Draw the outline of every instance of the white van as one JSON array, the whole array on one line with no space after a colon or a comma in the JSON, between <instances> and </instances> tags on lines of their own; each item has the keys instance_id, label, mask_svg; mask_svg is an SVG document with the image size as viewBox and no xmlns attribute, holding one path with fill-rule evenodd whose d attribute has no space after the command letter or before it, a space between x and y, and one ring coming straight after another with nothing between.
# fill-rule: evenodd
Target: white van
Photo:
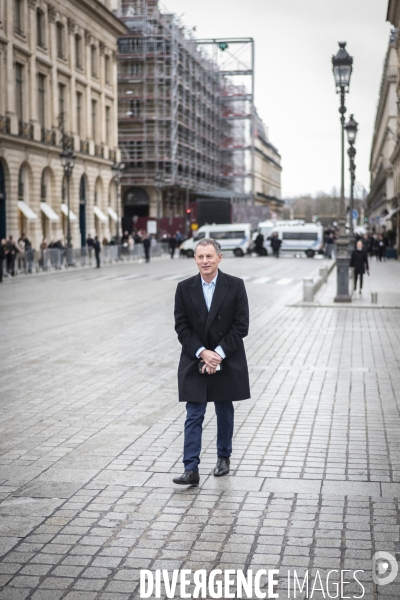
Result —
<instances>
[{"instance_id":1,"label":"white van","mask_svg":"<svg viewBox=\"0 0 400 600\"><path fill-rule=\"evenodd\" d=\"M193 257L196 246L199 241L204 238L212 238L219 242L223 251L232 251L236 256L241 257L246 254L251 243L251 223L235 223L237 224L205 225L201 226L196 232L194 237L188 239L180 245L181 252L189 258Z\"/></svg>"},{"instance_id":2,"label":"white van","mask_svg":"<svg viewBox=\"0 0 400 600\"><path fill-rule=\"evenodd\" d=\"M320 224L306 223L302 225L278 226L272 230L270 235L272 235L276 232L282 242L280 249L281 252L290 252L295 253L304 252L307 257L311 258L323 248L323 229Z\"/></svg>"}]
</instances>

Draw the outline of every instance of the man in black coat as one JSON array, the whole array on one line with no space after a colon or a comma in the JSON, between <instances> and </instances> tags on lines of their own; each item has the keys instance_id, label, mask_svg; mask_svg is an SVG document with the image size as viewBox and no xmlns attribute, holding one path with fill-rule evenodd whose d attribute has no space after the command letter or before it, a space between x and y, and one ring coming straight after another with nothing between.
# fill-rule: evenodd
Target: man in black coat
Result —
<instances>
[{"instance_id":1,"label":"man in black coat","mask_svg":"<svg viewBox=\"0 0 400 600\"><path fill-rule=\"evenodd\" d=\"M93 244L92 248L93 247L94 248L96 261L96 268L100 268L100 258L101 246L97 236L95 236Z\"/></svg>"},{"instance_id":2,"label":"man in black coat","mask_svg":"<svg viewBox=\"0 0 400 600\"><path fill-rule=\"evenodd\" d=\"M363 276L366 270L369 276L369 271L368 254L364 248L363 241L359 240L356 245L356 249L352 253L351 257L350 266L354 268L355 277L354 282L354 289L356 292L358 277L360 281L359 293L361 294L363 281Z\"/></svg>"},{"instance_id":3,"label":"man in black coat","mask_svg":"<svg viewBox=\"0 0 400 600\"><path fill-rule=\"evenodd\" d=\"M208 402L214 402L217 419L217 464L214 470L214 476L222 476L229 473L234 423L234 411L233 402L250 398L249 376L243 340L248 335L249 321L249 312L247 296L243 280L226 274L217 269L222 258L221 246L216 240L205 238L197 244L194 257L200 274L178 283L175 299L175 329L182 347L178 373L179 401L186 402L186 413L183 460L185 472L182 476L173 479L174 483L187 485L200 483L198 468L200 461L202 426ZM203 363L200 373L199 360Z\"/></svg>"}]
</instances>

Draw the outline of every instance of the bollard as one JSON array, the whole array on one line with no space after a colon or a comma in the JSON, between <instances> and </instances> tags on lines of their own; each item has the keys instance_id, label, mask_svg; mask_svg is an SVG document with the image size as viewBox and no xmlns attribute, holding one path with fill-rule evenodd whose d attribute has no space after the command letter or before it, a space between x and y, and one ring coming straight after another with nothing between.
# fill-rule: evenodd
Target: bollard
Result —
<instances>
[{"instance_id":1,"label":"bollard","mask_svg":"<svg viewBox=\"0 0 400 600\"><path fill-rule=\"evenodd\" d=\"M323 283L326 283L327 281L328 275L328 271L327 267L323 267L319 268L319 275L322 280Z\"/></svg>"},{"instance_id":2,"label":"bollard","mask_svg":"<svg viewBox=\"0 0 400 600\"><path fill-rule=\"evenodd\" d=\"M306 302L312 302L314 299L314 282L313 278L307 277L303 279L303 301Z\"/></svg>"},{"instance_id":3,"label":"bollard","mask_svg":"<svg viewBox=\"0 0 400 600\"><path fill-rule=\"evenodd\" d=\"M372 292L374 293L371 293L371 303L376 304L377 304L378 300L378 294L376 292Z\"/></svg>"}]
</instances>

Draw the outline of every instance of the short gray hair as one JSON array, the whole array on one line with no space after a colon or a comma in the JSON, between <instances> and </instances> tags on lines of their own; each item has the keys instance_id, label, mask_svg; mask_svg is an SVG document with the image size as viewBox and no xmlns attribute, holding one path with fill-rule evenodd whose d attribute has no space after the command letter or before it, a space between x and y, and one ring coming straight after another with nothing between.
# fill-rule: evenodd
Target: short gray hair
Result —
<instances>
[{"instance_id":1,"label":"short gray hair","mask_svg":"<svg viewBox=\"0 0 400 600\"><path fill-rule=\"evenodd\" d=\"M214 248L218 256L222 254L222 251L220 243L214 239L210 238L202 238L197 244L195 249L195 253L197 252L197 248L200 246L205 246L212 245Z\"/></svg>"}]
</instances>

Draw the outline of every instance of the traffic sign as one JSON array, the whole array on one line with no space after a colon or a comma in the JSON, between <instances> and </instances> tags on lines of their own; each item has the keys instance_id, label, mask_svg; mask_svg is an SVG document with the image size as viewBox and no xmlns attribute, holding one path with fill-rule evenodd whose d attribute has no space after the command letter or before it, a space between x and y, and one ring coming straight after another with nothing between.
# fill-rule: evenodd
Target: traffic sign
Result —
<instances>
[{"instance_id":1,"label":"traffic sign","mask_svg":"<svg viewBox=\"0 0 400 600\"><path fill-rule=\"evenodd\" d=\"M357 219L359 215L357 210L353 209L352 212L352 217L353 219Z\"/></svg>"}]
</instances>

